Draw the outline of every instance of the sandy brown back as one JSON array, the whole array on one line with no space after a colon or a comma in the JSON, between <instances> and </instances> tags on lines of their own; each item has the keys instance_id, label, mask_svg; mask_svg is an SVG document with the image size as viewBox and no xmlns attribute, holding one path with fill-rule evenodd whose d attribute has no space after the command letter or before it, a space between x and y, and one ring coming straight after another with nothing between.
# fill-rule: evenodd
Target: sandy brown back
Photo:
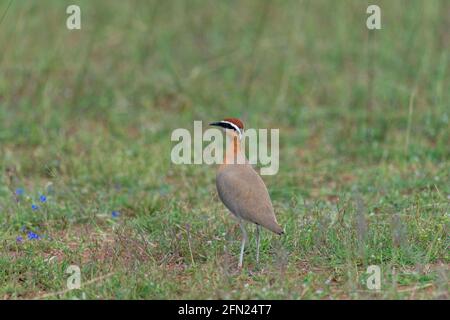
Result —
<instances>
[{"instance_id":1,"label":"sandy brown back","mask_svg":"<svg viewBox=\"0 0 450 320\"><path fill-rule=\"evenodd\" d=\"M236 216L260 225L278 234L283 234L282 228L278 225L267 189L262 179L249 164L227 164L221 166L217 172L216 181L217 190L220 198L227 208Z\"/></svg>"}]
</instances>

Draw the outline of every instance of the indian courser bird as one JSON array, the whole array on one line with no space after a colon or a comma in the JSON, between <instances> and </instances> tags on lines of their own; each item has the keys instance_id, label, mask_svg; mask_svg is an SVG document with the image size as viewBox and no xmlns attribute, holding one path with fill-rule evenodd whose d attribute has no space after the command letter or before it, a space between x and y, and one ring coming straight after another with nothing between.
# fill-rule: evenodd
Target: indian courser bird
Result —
<instances>
[{"instance_id":1,"label":"indian courser bird","mask_svg":"<svg viewBox=\"0 0 450 320\"><path fill-rule=\"evenodd\" d=\"M238 267L242 268L243 262L244 250L248 237L245 227L244 221L248 221L256 224L257 246L256 261L259 262L260 233L260 226L265 228L279 235L284 233L276 218L268 191L262 179L247 160L244 153L241 149L241 140L243 135L244 125L238 118L228 118L209 124L223 129L228 140L223 162L218 168L216 176L216 185L219 197L224 204L237 219L242 231L242 240Z\"/></svg>"}]
</instances>

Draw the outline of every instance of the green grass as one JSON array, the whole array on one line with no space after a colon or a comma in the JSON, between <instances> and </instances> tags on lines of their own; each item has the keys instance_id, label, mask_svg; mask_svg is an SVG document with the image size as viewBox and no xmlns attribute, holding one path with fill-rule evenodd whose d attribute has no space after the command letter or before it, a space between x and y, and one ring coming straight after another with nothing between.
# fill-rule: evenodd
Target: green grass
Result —
<instances>
[{"instance_id":1,"label":"green grass","mask_svg":"<svg viewBox=\"0 0 450 320\"><path fill-rule=\"evenodd\" d=\"M369 32L365 26L367 1L189 1L76 1L82 12L82 30L67 31L65 8L74 1L40 1L17 1L0 3L0 56L0 298L80 298L84 292L87 299L273 298L278 299L449 298L449 253L450 142L449 7L449 1L375 1L382 9L382 30ZM204 165L172 165L170 133L176 128L192 129L194 120L213 121L232 116L241 118L251 128L280 128L280 170L276 176L264 176L279 220L287 232L282 238L263 231L261 261L256 265L254 237L246 252L242 273L236 269L241 236L239 228L219 200L215 188L215 167ZM365 286L368 265L380 265L382 273L382 291L373 293ZM66 292L66 268L73 263L81 267L82 289ZM44 237L39 240L27 240L23 227ZM26 194L17 200L15 188L23 188ZM48 196L46 204L39 204L40 193ZM41 205L38 211L31 210L32 202ZM121 211L118 218L110 217L113 210ZM18 235L25 237L22 243L15 242Z\"/></svg>"}]
</instances>

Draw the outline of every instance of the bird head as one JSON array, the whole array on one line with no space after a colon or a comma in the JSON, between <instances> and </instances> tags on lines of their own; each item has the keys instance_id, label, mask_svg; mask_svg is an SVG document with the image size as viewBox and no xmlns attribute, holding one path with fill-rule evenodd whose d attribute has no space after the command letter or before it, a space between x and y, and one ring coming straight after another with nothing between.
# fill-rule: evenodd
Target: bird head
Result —
<instances>
[{"instance_id":1,"label":"bird head","mask_svg":"<svg viewBox=\"0 0 450 320\"><path fill-rule=\"evenodd\" d=\"M224 118L226 119L216 122L210 123L211 126L215 126L223 128L225 131L225 133L230 135L233 137L239 137L241 140L244 129L244 126L241 120L240 120L236 118Z\"/></svg>"}]
</instances>

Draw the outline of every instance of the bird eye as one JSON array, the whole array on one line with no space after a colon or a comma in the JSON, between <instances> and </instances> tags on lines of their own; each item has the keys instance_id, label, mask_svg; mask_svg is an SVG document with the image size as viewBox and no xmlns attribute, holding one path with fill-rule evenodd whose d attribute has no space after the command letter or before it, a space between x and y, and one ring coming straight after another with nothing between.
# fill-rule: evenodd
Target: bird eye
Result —
<instances>
[{"instance_id":1,"label":"bird eye","mask_svg":"<svg viewBox=\"0 0 450 320\"><path fill-rule=\"evenodd\" d=\"M222 128L223 127L227 129L231 129L236 131L236 130L231 124L223 122L222 124Z\"/></svg>"}]
</instances>

